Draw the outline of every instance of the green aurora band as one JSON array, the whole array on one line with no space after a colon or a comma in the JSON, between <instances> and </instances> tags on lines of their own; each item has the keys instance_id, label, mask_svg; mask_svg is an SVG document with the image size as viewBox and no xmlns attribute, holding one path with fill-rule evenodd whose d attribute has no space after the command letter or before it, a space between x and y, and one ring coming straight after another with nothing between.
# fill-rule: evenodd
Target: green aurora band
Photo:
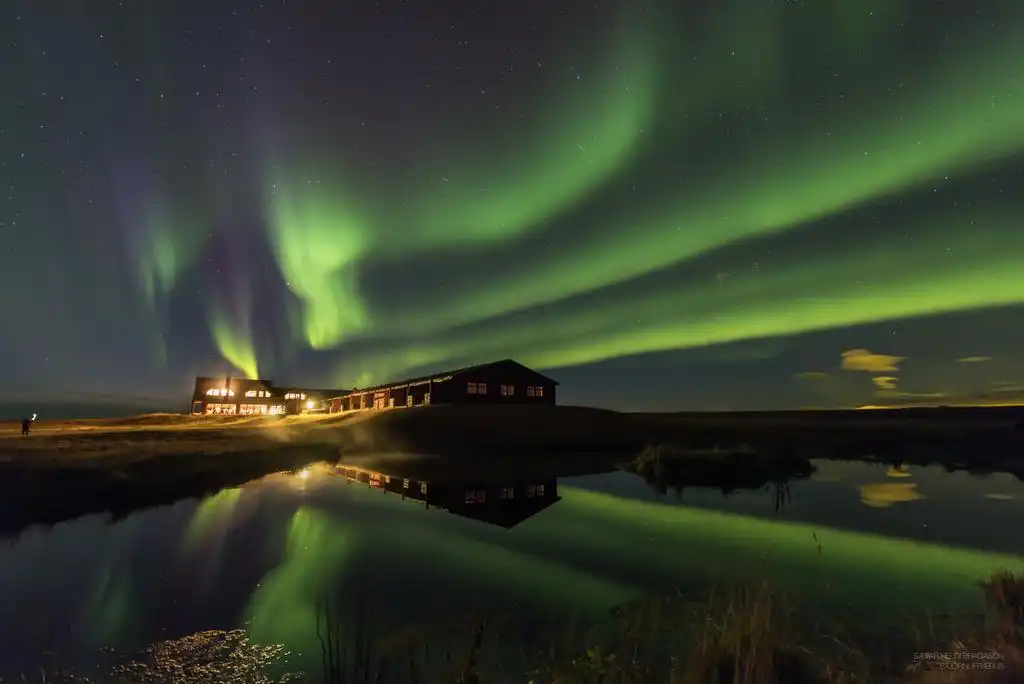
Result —
<instances>
[{"instance_id":1,"label":"green aurora band","mask_svg":"<svg viewBox=\"0 0 1024 684\"><path fill-rule=\"evenodd\" d=\"M1021 12L984 34L966 28L929 62L889 69L877 78L834 85L814 103L787 103L784 96L795 58L785 40L788 15L781 8L742 20L723 6L704 25L670 26L668 9L625 24L601 65L604 74L573 95L555 86L528 136L496 130L492 139L438 135L443 141L397 200L346 166L344 150L325 162L323 150L267 157L265 222L273 252L287 286L299 300L304 345L323 351L357 339L373 340L373 355L347 354L337 373L338 384L379 382L421 367L512 356L540 368L581 364L647 352L679 349L1019 303L1022 260L1014 207L974 208L975 213L915 217L914 240L887 239L814 257L779 249L759 273L743 269L723 282L712 276L679 280L641 291L638 282L758 240L779 240L879 202L955 182L1024 150L1024 98L1020 95L1023 48L1016 34ZM441 259L454 252L477 254L494 268L460 273L458 287L423 287L399 298L377 299L359 280L364 267ZM890 37L884 21L849 22L849 10L832 12L820 30L840 36L837 61L881 69L880 57L863 54L863 41ZM257 367L251 332L218 320L214 334L225 358L248 373ZM765 113L741 117L709 151L706 132L724 108L751 111L766 103ZM900 16L907 6L901 3L873 3L879 18ZM721 45L744 38L731 53ZM580 236L569 242L564 225ZM545 242L562 248L532 249Z\"/></svg>"},{"instance_id":2,"label":"green aurora band","mask_svg":"<svg viewBox=\"0 0 1024 684\"><path fill-rule=\"evenodd\" d=\"M1011 211L961 209L919 218L917 225L902 225L900 235L885 241L852 239L837 241L827 259L819 260L799 252L777 255L775 264L761 268L747 267L723 280L684 278L642 291L604 292L598 302L583 302L569 311L552 308L538 311L512 327L499 320L464 330L435 344L425 343L412 350L399 346L370 358L361 367L381 376L392 376L412 368L447 363L478 362L506 354L538 367L556 367L587 363L638 353L698 347L898 319L1024 302L1024 288L1013 286L1020 283L1024 236L1014 228L1019 221ZM970 242L956 239L967 229L973 234Z\"/></svg>"}]
</instances>

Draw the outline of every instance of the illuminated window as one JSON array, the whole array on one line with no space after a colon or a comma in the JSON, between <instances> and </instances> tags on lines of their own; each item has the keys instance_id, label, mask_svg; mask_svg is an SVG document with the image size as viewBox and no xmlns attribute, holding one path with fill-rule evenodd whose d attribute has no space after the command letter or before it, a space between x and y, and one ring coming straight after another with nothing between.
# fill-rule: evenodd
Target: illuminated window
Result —
<instances>
[{"instance_id":1,"label":"illuminated window","mask_svg":"<svg viewBox=\"0 0 1024 684\"><path fill-rule=\"evenodd\" d=\"M262 396L262 392L258 392L257 390L249 390L245 392L245 397L253 397Z\"/></svg>"},{"instance_id":2,"label":"illuminated window","mask_svg":"<svg viewBox=\"0 0 1024 684\"><path fill-rule=\"evenodd\" d=\"M477 394L486 395L487 393L487 383L479 382L477 384Z\"/></svg>"},{"instance_id":3,"label":"illuminated window","mask_svg":"<svg viewBox=\"0 0 1024 684\"><path fill-rule=\"evenodd\" d=\"M465 490L464 501L466 504L470 504L474 503L475 499L475 490Z\"/></svg>"},{"instance_id":4,"label":"illuminated window","mask_svg":"<svg viewBox=\"0 0 1024 684\"><path fill-rule=\"evenodd\" d=\"M526 396L530 397L534 397L535 395L535 388L529 385L526 389Z\"/></svg>"},{"instance_id":5,"label":"illuminated window","mask_svg":"<svg viewBox=\"0 0 1024 684\"><path fill-rule=\"evenodd\" d=\"M465 491L464 503L469 504L478 504L486 502L486 489L471 489Z\"/></svg>"},{"instance_id":6,"label":"illuminated window","mask_svg":"<svg viewBox=\"0 0 1024 684\"><path fill-rule=\"evenodd\" d=\"M420 493L424 495L428 493L428 485L425 483L421 483L420 486Z\"/></svg>"},{"instance_id":7,"label":"illuminated window","mask_svg":"<svg viewBox=\"0 0 1024 684\"><path fill-rule=\"evenodd\" d=\"M544 390L543 386L539 386L535 387L535 395L536 397L540 397L544 396Z\"/></svg>"},{"instance_id":8,"label":"illuminated window","mask_svg":"<svg viewBox=\"0 0 1024 684\"><path fill-rule=\"evenodd\" d=\"M501 385L501 396L514 396L514 389L515 389L513 385Z\"/></svg>"},{"instance_id":9,"label":"illuminated window","mask_svg":"<svg viewBox=\"0 0 1024 684\"><path fill-rule=\"evenodd\" d=\"M537 484L539 485L536 485L536 493L537 497L544 496L545 492L545 485L541 484Z\"/></svg>"},{"instance_id":10,"label":"illuminated window","mask_svg":"<svg viewBox=\"0 0 1024 684\"><path fill-rule=\"evenodd\" d=\"M500 498L503 500L511 500L515 498L515 492L514 487L502 487L500 494Z\"/></svg>"},{"instance_id":11,"label":"illuminated window","mask_svg":"<svg viewBox=\"0 0 1024 684\"><path fill-rule=\"evenodd\" d=\"M471 383L467 383L467 394L477 394L477 383L473 382L469 382Z\"/></svg>"},{"instance_id":12,"label":"illuminated window","mask_svg":"<svg viewBox=\"0 0 1024 684\"><path fill-rule=\"evenodd\" d=\"M209 396L215 395L219 395L220 391L219 389L215 388L211 388L206 391L206 394Z\"/></svg>"}]
</instances>

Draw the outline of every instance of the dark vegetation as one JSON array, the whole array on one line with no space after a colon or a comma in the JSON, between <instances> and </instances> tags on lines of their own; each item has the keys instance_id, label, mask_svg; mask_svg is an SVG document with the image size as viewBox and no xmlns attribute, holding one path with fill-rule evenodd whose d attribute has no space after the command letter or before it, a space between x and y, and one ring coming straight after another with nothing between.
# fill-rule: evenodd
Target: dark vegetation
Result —
<instances>
[{"instance_id":1,"label":"dark vegetation","mask_svg":"<svg viewBox=\"0 0 1024 684\"><path fill-rule=\"evenodd\" d=\"M648 599L616 612L607 624L568 628L559 636L531 640L512 633L517 625L506 619L469 618L452 623L389 632L374 624L363 601L337 598L321 600L317 610L318 668L308 673L287 672L290 655L279 646L250 644L243 631L206 632L164 642L128 658L112 655L99 674L80 674L54 668L21 677L22 682L141 684L180 682L249 682L253 684L296 682L335 684L402 682L409 684L480 684L514 682L547 684L1015 684L1024 681L1024 578L1004 572L993 575L979 587L985 598L984 614L941 619L921 613L885 632L852 630L838 618L828 622L810 616L798 600L763 583L750 586L713 587L695 598L678 595Z\"/></svg>"}]
</instances>

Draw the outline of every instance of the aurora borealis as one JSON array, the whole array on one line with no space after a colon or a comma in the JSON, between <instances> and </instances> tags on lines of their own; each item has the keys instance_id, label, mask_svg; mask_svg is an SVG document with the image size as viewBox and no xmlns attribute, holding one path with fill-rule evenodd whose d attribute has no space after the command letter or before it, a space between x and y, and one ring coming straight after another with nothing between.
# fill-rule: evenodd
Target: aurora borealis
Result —
<instances>
[{"instance_id":1,"label":"aurora borealis","mask_svg":"<svg viewBox=\"0 0 1024 684\"><path fill-rule=\"evenodd\" d=\"M1024 276L1024 175L1024 9L1015 4L859 0L813 3L730 0L715 3L621 2L552 10L550 3L414 5L386 0L366 4L125 2L106 12L20 0L0 8L0 54L5 110L0 116L0 277L7 323L0 330L0 399L51 396L181 398L193 375L231 371L312 386L352 386L508 356L548 372L563 383L559 401L632 409L707 409L1016 402L1024 399Z\"/></svg>"}]
</instances>

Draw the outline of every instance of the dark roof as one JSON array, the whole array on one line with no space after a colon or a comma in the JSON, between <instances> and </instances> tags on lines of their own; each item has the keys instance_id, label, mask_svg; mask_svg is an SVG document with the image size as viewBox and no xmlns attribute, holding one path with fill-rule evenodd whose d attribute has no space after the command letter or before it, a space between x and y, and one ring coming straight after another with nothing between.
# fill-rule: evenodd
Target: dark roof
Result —
<instances>
[{"instance_id":1,"label":"dark roof","mask_svg":"<svg viewBox=\"0 0 1024 684\"><path fill-rule=\"evenodd\" d=\"M417 377L389 382L365 388L354 388L343 394L362 393L376 391L398 386L417 383L429 380L433 378L447 376L455 376L503 364L512 364L544 378L556 386L558 382L510 358L449 370L435 372Z\"/></svg>"},{"instance_id":2,"label":"dark roof","mask_svg":"<svg viewBox=\"0 0 1024 684\"><path fill-rule=\"evenodd\" d=\"M289 386L287 387L281 387L276 389L287 392L301 392L311 394L321 395L325 397L331 397L349 393L352 390L335 388L333 389L323 389L295 386Z\"/></svg>"}]
</instances>

